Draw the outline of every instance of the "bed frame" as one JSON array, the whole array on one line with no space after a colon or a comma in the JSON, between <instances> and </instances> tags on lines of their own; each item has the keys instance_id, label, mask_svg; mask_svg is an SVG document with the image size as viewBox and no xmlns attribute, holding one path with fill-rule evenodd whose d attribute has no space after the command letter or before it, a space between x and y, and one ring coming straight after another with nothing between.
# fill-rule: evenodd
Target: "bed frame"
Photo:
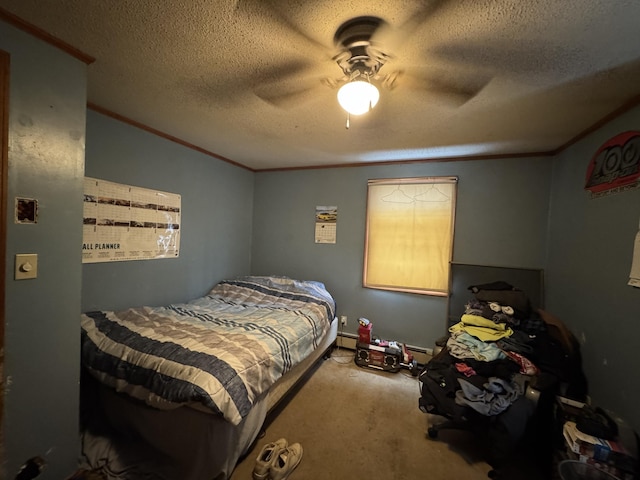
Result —
<instances>
[{"instance_id":1,"label":"bed frame","mask_svg":"<svg viewBox=\"0 0 640 480\"><path fill-rule=\"evenodd\" d=\"M334 319L329 330L314 352L279 379L255 404L252 410L237 427L218 416L188 407L167 411L155 409L116 392L88 378L84 387L84 403L90 402L82 438L82 445L85 468L98 469L110 479L189 480L225 480L229 478L239 459L248 454L261 431L268 415L275 412L280 403L318 362L329 355L336 341L338 320Z\"/></svg>"}]
</instances>

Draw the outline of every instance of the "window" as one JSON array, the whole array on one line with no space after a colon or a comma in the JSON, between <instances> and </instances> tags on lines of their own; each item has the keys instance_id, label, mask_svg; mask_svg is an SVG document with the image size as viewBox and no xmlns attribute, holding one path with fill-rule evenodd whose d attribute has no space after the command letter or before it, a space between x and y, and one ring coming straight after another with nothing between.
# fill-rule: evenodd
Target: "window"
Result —
<instances>
[{"instance_id":1,"label":"window","mask_svg":"<svg viewBox=\"0 0 640 480\"><path fill-rule=\"evenodd\" d=\"M383 179L368 180L368 191L364 269L364 287L446 296L449 288L449 266L452 256L457 177L423 177L421 178Z\"/></svg>"}]
</instances>

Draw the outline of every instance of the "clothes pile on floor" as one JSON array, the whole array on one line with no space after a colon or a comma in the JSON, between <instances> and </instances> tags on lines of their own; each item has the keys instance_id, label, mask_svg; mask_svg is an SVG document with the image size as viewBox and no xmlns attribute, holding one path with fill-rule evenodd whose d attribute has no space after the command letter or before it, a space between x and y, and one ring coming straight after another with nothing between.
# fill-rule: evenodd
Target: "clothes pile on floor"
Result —
<instances>
[{"instance_id":1,"label":"clothes pile on floor","mask_svg":"<svg viewBox=\"0 0 640 480\"><path fill-rule=\"evenodd\" d=\"M559 390L576 398L586 396L586 381L582 373L578 342L559 320L546 312L533 309L525 292L503 281L469 286L471 294L459 322L450 326L447 337L441 340L443 349L426 364L419 376L421 387L420 407L422 411L445 417L448 421L429 429L429 434L433 439L442 428L462 428L476 430L489 438L490 449L488 461L497 466L507 458L524 434L531 418L540 411L539 404L541 396L554 397Z\"/></svg>"}]
</instances>

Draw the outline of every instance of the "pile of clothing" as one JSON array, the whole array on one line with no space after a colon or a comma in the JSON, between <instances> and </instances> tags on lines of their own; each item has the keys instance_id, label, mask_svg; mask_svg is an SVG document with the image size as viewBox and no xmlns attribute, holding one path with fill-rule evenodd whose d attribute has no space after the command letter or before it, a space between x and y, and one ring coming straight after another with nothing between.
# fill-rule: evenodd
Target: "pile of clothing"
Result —
<instances>
[{"instance_id":1,"label":"pile of clothing","mask_svg":"<svg viewBox=\"0 0 640 480\"><path fill-rule=\"evenodd\" d=\"M556 365L563 360L564 350L548 333L547 324L538 311L533 309L525 292L503 281L469 286L471 294L459 322L451 325L443 344L444 348L425 365L419 376L421 387L420 409L425 412L443 416L455 424L468 428L468 422L481 423L483 429L498 428L502 438L492 440L500 455L506 455L523 435L530 417L534 414L536 407L535 396L524 395L530 386L539 384L539 378L546 378L546 384L555 387L558 376Z\"/></svg>"},{"instance_id":2,"label":"pile of clothing","mask_svg":"<svg viewBox=\"0 0 640 480\"><path fill-rule=\"evenodd\" d=\"M496 415L504 411L524 393L528 376L536 375L540 371L529 357L533 352L532 344L543 324L538 318L533 317L529 299L524 292L503 281L486 284L469 286L474 296L465 306L465 312L458 323L449 328L450 335L446 344L449 354L456 359L454 365L457 371L462 373L466 378L457 377L460 388L456 393L455 401L461 405L467 405L484 415ZM477 362L486 362L480 369L485 375L480 375L476 370Z\"/></svg>"}]
</instances>

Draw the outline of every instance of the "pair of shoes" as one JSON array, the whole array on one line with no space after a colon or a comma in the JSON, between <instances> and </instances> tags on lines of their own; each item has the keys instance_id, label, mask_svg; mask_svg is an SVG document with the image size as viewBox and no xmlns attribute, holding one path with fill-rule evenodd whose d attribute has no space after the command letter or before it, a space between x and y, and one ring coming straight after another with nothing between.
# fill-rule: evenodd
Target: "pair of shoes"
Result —
<instances>
[{"instance_id":1,"label":"pair of shoes","mask_svg":"<svg viewBox=\"0 0 640 480\"><path fill-rule=\"evenodd\" d=\"M273 442L264 445L256 460L253 472L253 480L268 480L269 478L270 468L279 451L287 447L287 442L283 437Z\"/></svg>"},{"instance_id":2,"label":"pair of shoes","mask_svg":"<svg viewBox=\"0 0 640 480\"><path fill-rule=\"evenodd\" d=\"M270 480L286 480L294 469L296 468L302 459L303 451L302 447L300 443L294 443L279 451L275 457L273 463L270 468Z\"/></svg>"},{"instance_id":3,"label":"pair of shoes","mask_svg":"<svg viewBox=\"0 0 640 480\"><path fill-rule=\"evenodd\" d=\"M253 472L253 480L286 480L300 462L302 457L303 451L302 447L298 442L288 446L286 439L282 438L264 446L256 459L256 463Z\"/></svg>"}]
</instances>

